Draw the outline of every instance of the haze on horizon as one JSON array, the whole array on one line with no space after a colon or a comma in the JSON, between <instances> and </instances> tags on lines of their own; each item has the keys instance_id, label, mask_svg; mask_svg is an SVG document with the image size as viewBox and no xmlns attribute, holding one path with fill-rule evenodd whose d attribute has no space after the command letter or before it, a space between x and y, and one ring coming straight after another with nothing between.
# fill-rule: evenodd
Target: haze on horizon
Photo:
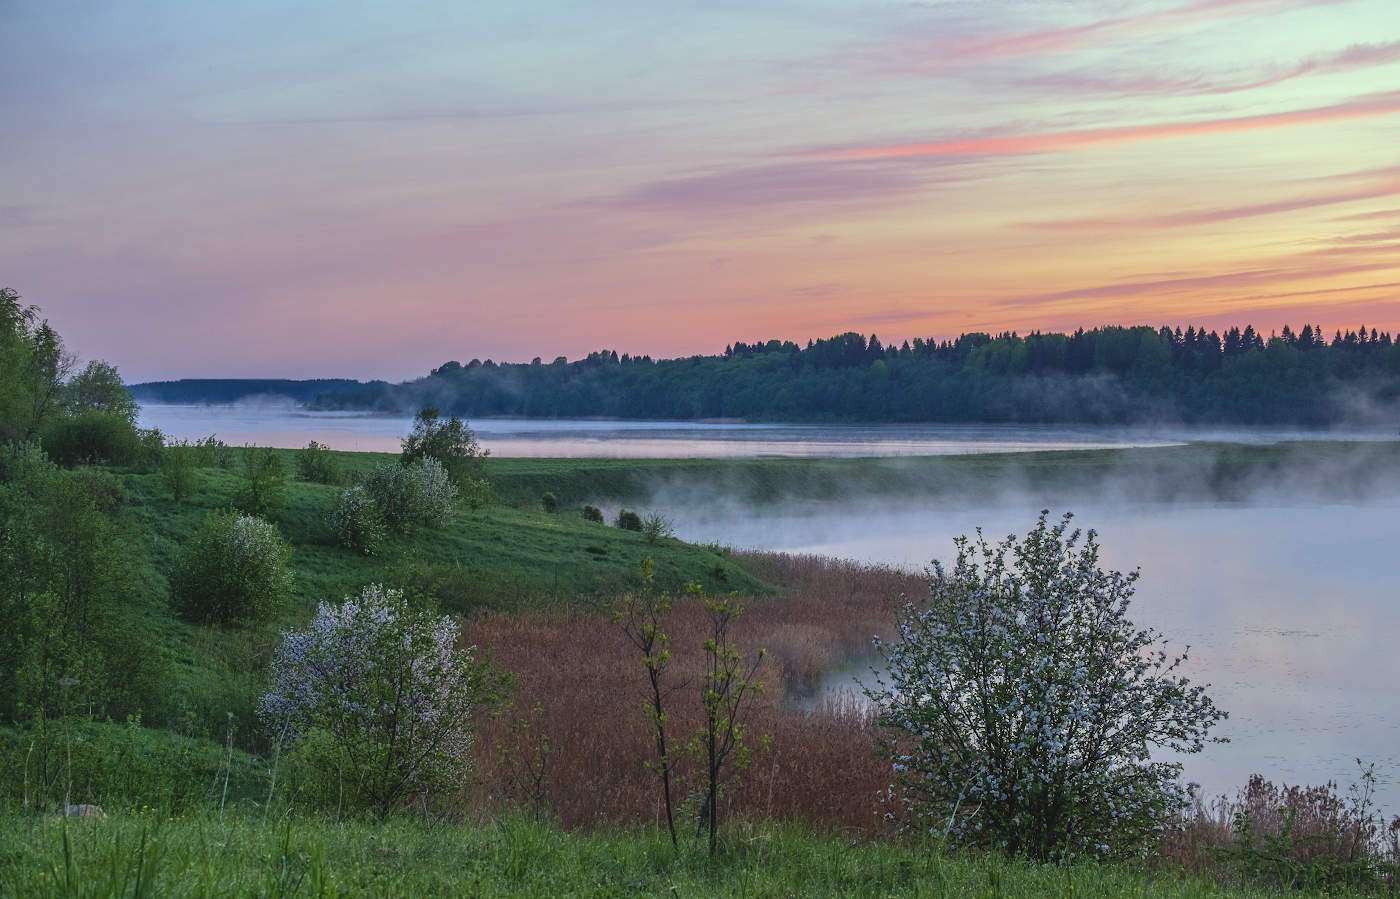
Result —
<instances>
[{"instance_id":1,"label":"haze on horizon","mask_svg":"<svg viewBox=\"0 0 1400 899\"><path fill-rule=\"evenodd\" d=\"M481 4L191 3L15 0L0 10L0 100L8 121L0 152L0 284L20 290L81 353L116 363L128 381L184 377L413 377L449 359L578 356L603 347L655 357L717 352L734 339L802 340L856 330L890 341L979 330L1062 330L1108 324L1298 327L1400 329L1400 19L1393 0L1142 0L712 3Z\"/></svg>"}]
</instances>

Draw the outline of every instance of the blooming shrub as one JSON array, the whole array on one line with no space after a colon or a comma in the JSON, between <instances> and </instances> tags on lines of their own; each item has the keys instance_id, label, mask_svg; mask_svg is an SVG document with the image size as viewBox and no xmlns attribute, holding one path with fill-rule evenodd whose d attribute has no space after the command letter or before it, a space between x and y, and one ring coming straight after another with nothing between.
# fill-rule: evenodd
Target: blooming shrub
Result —
<instances>
[{"instance_id":1,"label":"blooming shrub","mask_svg":"<svg viewBox=\"0 0 1400 899\"><path fill-rule=\"evenodd\" d=\"M181 614L192 620L226 623L256 623L272 619L283 609L291 587L292 575L287 566L291 550L274 525L258 517L230 512L210 514L182 550L170 578L172 601Z\"/></svg>"},{"instance_id":2,"label":"blooming shrub","mask_svg":"<svg viewBox=\"0 0 1400 899\"><path fill-rule=\"evenodd\" d=\"M321 604L307 631L287 631L271 666L272 687L259 703L258 714L271 731L295 747L308 751L311 765L343 776L348 799L382 817L410 798L459 783L470 774L472 735L469 719L478 685L473 648L458 649L458 628L452 619L411 607L401 592L372 584L338 605Z\"/></svg>"},{"instance_id":3,"label":"blooming shrub","mask_svg":"<svg viewBox=\"0 0 1400 899\"><path fill-rule=\"evenodd\" d=\"M343 491L331 512L330 522L340 544L345 547L363 555L374 555L385 536L385 528L380 511L374 499L363 486L357 485Z\"/></svg>"},{"instance_id":4,"label":"blooming shrub","mask_svg":"<svg viewBox=\"0 0 1400 899\"><path fill-rule=\"evenodd\" d=\"M374 500L387 527L401 534L413 525L441 526L450 518L458 492L440 462L432 458L422 458L406 466L388 462L375 468L364 483L364 488Z\"/></svg>"},{"instance_id":5,"label":"blooming shrub","mask_svg":"<svg viewBox=\"0 0 1400 899\"><path fill-rule=\"evenodd\" d=\"M1151 760L1151 747L1199 753L1211 727L1224 718L1203 690L1176 674L1186 655L1169 659L1154 630L1138 629L1125 616L1138 574L1101 571L1094 531L1066 533L1070 517L1051 527L1044 511L1030 534L991 545L983 537L957 539L957 560L951 571L934 562L928 602L906 604L898 619L898 641L874 641L884 657L884 671L866 694L878 710L882 752L892 761L897 780L890 792L892 818L959 843L991 847L1044 860L1121 855L1143 848L1185 805L1188 795L1179 782L1181 763Z\"/></svg>"}]
</instances>

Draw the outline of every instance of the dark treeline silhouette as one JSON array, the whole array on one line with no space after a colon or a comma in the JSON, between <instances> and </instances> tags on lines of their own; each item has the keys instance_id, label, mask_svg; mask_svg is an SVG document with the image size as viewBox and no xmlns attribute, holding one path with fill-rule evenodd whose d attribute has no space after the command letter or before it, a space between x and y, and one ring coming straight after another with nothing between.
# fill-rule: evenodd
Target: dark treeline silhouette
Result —
<instances>
[{"instance_id":1,"label":"dark treeline silhouette","mask_svg":"<svg viewBox=\"0 0 1400 899\"><path fill-rule=\"evenodd\" d=\"M386 382L364 382L348 379L315 379L301 380L279 379L179 379L181 380L145 382L127 386L137 401L172 403L229 403L248 398L286 398L301 402L310 402L320 395L345 390L378 385Z\"/></svg>"},{"instance_id":2,"label":"dark treeline silhouette","mask_svg":"<svg viewBox=\"0 0 1400 899\"><path fill-rule=\"evenodd\" d=\"M1400 346L1392 335L1364 328L1326 337L1310 325L1265 337L1249 327L1219 333L1196 328L1106 327L1062 333L971 333L943 342L921 339L885 347L877 337L848 333L800 346L790 341L735 342L721 355L660 360L600 350L572 363L561 356L550 363L447 362L426 377L396 385L378 385L320 396L318 406L408 412L429 405L463 416L591 417L859 422L1118 423L1156 421L1323 426L1355 421L1392 421L1400 400Z\"/></svg>"}]
</instances>

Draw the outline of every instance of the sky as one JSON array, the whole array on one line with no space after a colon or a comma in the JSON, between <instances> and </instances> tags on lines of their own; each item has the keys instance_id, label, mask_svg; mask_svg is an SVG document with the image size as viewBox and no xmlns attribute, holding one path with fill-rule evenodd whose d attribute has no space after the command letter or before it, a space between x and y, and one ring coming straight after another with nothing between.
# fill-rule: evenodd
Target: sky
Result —
<instances>
[{"instance_id":1,"label":"sky","mask_svg":"<svg viewBox=\"0 0 1400 899\"><path fill-rule=\"evenodd\" d=\"M718 352L734 340L819 338L854 330L890 341L982 331L1070 330L1107 324L1355 328L1400 329L1400 0L834 0L725 2L604 0L582 3L364 2L0 0L0 281L40 308L80 357L112 361L129 381L183 377L415 377L448 360L577 357L601 348L659 357Z\"/></svg>"}]
</instances>

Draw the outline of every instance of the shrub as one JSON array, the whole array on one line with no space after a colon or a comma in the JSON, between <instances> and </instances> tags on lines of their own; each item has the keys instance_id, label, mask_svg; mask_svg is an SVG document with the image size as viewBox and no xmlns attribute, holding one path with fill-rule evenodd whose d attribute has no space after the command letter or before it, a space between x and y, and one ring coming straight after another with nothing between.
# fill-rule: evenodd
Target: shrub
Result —
<instances>
[{"instance_id":1,"label":"shrub","mask_svg":"<svg viewBox=\"0 0 1400 899\"><path fill-rule=\"evenodd\" d=\"M307 631L288 631L272 663L272 687L259 703L259 714L271 732L302 751L302 758L314 771L342 773L350 802L384 818L404 801L441 788L459 785L471 770L472 733L469 720L480 682L472 648L458 649L459 629L452 619L411 607L401 592L373 585L338 605L321 604ZM332 791L326 800L337 802Z\"/></svg>"},{"instance_id":2,"label":"shrub","mask_svg":"<svg viewBox=\"0 0 1400 899\"><path fill-rule=\"evenodd\" d=\"M653 513L648 515L642 520L640 530L650 544L655 544L659 538L668 538L674 536L674 528L670 519L659 513Z\"/></svg>"},{"instance_id":3,"label":"shrub","mask_svg":"<svg viewBox=\"0 0 1400 899\"><path fill-rule=\"evenodd\" d=\"M54 462L65 467L87 464L131 465L139 462L143 456L140 435L130 420L118 414L97 410L89 410L76 415L54 418L44 429L41 438L42 448Z\"/></svg>"},{"instance_id":4,"label":"shrub","mask_svg":"<svg viewBox=\"0 0 1400 899\"><path fill-rule=\"evenodd\" d=\"M582 516L584 520L602 523L604 521L604 517L601 511L598 507L591 505L584 505L582 512Z\"/></svg>"},{"instance_id":5,"label":"shrub","mask_svg":"<svg viewBox=\"0 0 1400 899\"><path fill-rule=\"evenodd\" d=\"M162 477L170 488L172 496L179 503L194 490L197 480L196 472L198 448L182 441L166 448L165 458L161 470Z\"/></svg>"},{"instance_id":6,"label":"shrub","mask_svg":"<svg viewBox=\"0 0 1400 899\"><path fill-rule=\"evenodd\" d=\"M270 522L253 516L223 512L210 514L182 549L170 578L173 603L183 616L194 621L222 623L258 623L270 620L283 610L291 587L292 575L287 566L291 548Z\"/></svg>"},{"instance_id":7,"label":"shrub","mask_svg":"<svg viewBox=\"0 0 1400 899\"><path fill-rule=\"evenodd\" d=\"M541 503L545 512L550 513L555 513L557 509L557 497L551 492L545 492L541 498Z\"/></svg>"},{"instance_id":8,"label":"shrub","mask_svg":"<svg viewBox=\"0 0 1400 899\"><path fill-rule=\"evenodd\" d=\"M356 485L342 492L338 501L331 513L331 525L341 545L362 555L374 555L385 535L385 527L381 513L374 499L363 485Z\"/></svg>"},{"instance_id":9,"label":"shrub","mask_svg":"<svg viewBox=\"0 0 1400 899\"><path fill-rule=\"evenodd\" d=\"M630 510L622 509L619 512L615 520L615 526L619 528L637 532L641 532L643 528L643 523L641 517L635 512Z\"/></svg>"},{"instance_id":10,"label":"shrub","mask_svg":"<svg viewBox=\"0 0 1400 899\"><path fill-rule=\"evenodd\" d=\"M402 440L401 464L407 466L424 459L435 459L443 466L454 484L463 485L467 479L479 476L482 461L490 452L481 449L469 427L455 416L442 421L436 408L428 407L421 410L415 420L412 432Z\"/></svg>"},{"instance_id":11,"label":"shrub","mask_svg":"<svg viewBox=\"0 0 1400 899\"><path fill-rule=\"evenodd\" d=\"M405 532L413 525L441 526L451 517L453 503L457 496L457 488L449 481L446 471L436 459L424 458L406 467L392 462L383 464L374 469L364 483L365 489L374 500L387 527L399 533Z\"/></svg>"},{"instance_id":12,"label":"shrub","mask_svg":"<svg viewBox=\"0 0 1400 899\"><path fill-rule=\"evenodd\" d=\"M483 478L468 478L463 479L461 486L461 496L472 511L476 511L490 504L493 500L493 490L490 482Z\"/></svg>"},{"instance_id":13,"label":"shrub","mask_svg":"<svg viewBox=\"0 0 1400 899\"><path fill-rule=\"evenodd\" d=\"M274 449L246 445L242 454L243 485L235 496L235 504L243 511L259 515L267 514L282 507L286 501L286 476L280 454Z\"/></svg>"},{"instance_id":14,"label":"shrub","mask_svg":"<svg viewBox=\"0 0 1400 899\"><path fill-rule=\"evenodd\" d=\"M323 484L339 484L343 478L339 462L328 446L312 440L297 453L298 476L305 481Z\"/></svg>"},{"instance_id":15,"label":"shrub","mask_svg":"<svg viewBox=\"0 0 1400 899\"><path fill-rule=\"evenodd\" d=\"M1209 729L1224 717L1201 688L1176 674L1186 655L1169 660L1154 631L1137 629L1125 616L1138 574L1101 571L1094 531L1079 548L1080 531L1066 534L1070 516L1051 527L1045 511L1023 541L1012 536L994 546L983 540L957 539L957 560L951 571L934 561L928 603L906 603L897 621L898 642L875 641L884 657L884 672L867 692L886 734L879 743L896 770L895 811L901 822L964 843L1047 860L1126 854L1145 846L1186 803L1178 762L1149 760L1152 746L1188 753L1202 750Z\"/></svg>"}]
</instances>

